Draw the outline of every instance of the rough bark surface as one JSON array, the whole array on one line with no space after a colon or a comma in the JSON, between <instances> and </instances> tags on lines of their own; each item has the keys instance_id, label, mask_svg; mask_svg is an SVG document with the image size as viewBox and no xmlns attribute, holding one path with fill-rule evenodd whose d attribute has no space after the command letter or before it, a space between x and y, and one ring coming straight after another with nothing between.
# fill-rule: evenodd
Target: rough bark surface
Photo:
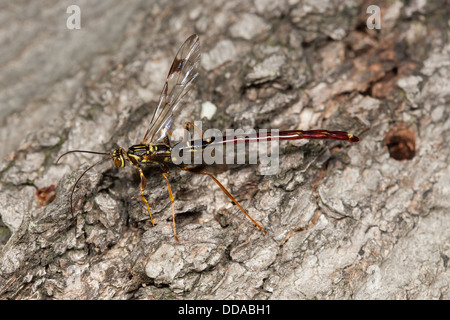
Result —
<instances>
[{"instance_id":1,"label":"rough bark surface","mask_svg":"<svg viewBox=\"0 0 450 320\"><path fill-rule=\"evenodd\" d=\"M369 30L366 25L368 1L210 1L163 1L149 5L148 1L76 1L81 9L81 30L66 29L67 4L54 0L42 7L36 2L14 4L2 9L0 36L0 91L1 115L0 212L1 218L0 299L449 299L450 216L449 121L450 85L449 8L432 1L390 1L375 3L381 7L381 30ZM253 128L304 129L322 128L351 131L361 137L361 143L300 141L281 144L280 172L276 175L257 175L259 167L246 166L220 173L218 177L268 232L265 236L237 209L211 180L184 172L171 172L170 179L175 198L179 243L173 239L170 203L159 168L148 168L146 190L157 224L153 228L139 195L139 180L134 169L116 169L110 161L88 172L75 192L76 233L70 212L69 195L75 180L98 156L80 154L66 156L59 165L53 164L60 153L75 149L106 151L139 143L149 122L168 69L178 47L192 33L199 33L203 54L200 80L175 122L175 128L200 118L203 102L209 101L219 107L211 120L204 119L204 128ZM56 200L39 208L36 190L56 184ZM395 160L406 153L409 159Z\"/></svg>"}]
</instances>

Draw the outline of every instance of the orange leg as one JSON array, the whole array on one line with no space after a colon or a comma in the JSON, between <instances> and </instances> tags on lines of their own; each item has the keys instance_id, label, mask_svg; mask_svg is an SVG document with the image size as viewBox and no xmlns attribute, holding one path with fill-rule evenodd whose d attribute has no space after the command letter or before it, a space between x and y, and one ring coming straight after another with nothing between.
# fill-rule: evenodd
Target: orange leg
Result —
<instances>
[{"instance_id":1,"label":"orange leg","mask_svg":"<svg viewBox=\"0 0 450 320\"><path fill-rule=\"evenodd\" d=\"M144 201L147 207L149 213L152 226L156 226L155 225L153 221L152 216L150 209L149 204L147 200L144 195L144 192L146 184L146 179L143 173L142 168L138 167L136 168L139 170L141 182L140 188L141 196L142 201Z\"/></svg>"},{"instance_id":2,"label":"orange leg","mask_svg":"<svg viewBox=\"0 0 450 320\"><path fill-rule=\"evenodd\" d=\"M174 202L174 198L172 193L170 184L168 178L169 175L166 173L162 173L162 175L166 181L171 202L172 212L172 218L174 234L176 241L178 241L178 239L176 229L175 215Z\"/></svg>"},{"instance_id":3,"label":"orange leg","mask_svg":"<svg viewBox=\"0 0 450 320\"><path fill-rule=\"evenodd\" d=\"M227 189L210 173L206 171L202 170L198 170L192 169L185 167L183 169L196 174L201 174L208 175L221 189L228 197L229 199L233 201L248 218L262 231L266 234L267 234L266 230L255 220L250 216L247 212L237 201Z\"/></svg>"},{"instance_id":4,"label":"orange leg","mask_svg":"<svg viewBox=\"0 0 450 320\"><path fill-rule=\"evenodd\" d=\"M182 141L188 141L187 132L189 131L189 127L193 127L197 132L199 134L200 138L203 138L203 135L201 130L191 122L187 121L184 126L185 131L184 134L184 140Z\"/></svg>"}]
</instances>

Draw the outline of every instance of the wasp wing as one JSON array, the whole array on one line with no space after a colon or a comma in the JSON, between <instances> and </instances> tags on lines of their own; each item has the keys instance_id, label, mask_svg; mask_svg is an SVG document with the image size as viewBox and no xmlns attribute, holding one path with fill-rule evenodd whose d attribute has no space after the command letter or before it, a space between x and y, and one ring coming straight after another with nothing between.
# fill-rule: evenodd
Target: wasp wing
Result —
<instances>
[{"instance_id":1,"label":"wasp wing","mask_svg":"<svg viewBox=\"0 0 450 320\"><path fill-rule=\"evenodd\" d=\"M147 142L155 142L165 137L169 129L173 119L173 113L177 108L182 100L194 85L199 74L200 62L201 55L200 50L200 44L198 35L193 34L186 40L179 50L173 62L161 93L158 105L153 115L143 140L141 144L147 144Z\"/></svg>"}]
</instances>

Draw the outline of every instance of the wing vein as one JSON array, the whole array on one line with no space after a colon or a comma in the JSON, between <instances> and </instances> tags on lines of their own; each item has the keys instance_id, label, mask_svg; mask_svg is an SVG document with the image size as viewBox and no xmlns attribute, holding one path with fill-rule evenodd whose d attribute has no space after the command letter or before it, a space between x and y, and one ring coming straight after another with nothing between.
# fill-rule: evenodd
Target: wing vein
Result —
<instances>
[{"instance_id":1,"label":"wing vein","mask_svg":"<svg viewBox=\"0 0 450 320\"><path fill-rule=\"evenodd\" d=\"M172 121L174 111L178 108L184 98L190 91L194 85L199 75L200 61L201 56L199 39L198 35L194 34L189 37L180 48L174 59L161 93L158 105L152 117L152 119L142 142L143 144L156 142L165 137Z\"/></svg>"}]
</instances>

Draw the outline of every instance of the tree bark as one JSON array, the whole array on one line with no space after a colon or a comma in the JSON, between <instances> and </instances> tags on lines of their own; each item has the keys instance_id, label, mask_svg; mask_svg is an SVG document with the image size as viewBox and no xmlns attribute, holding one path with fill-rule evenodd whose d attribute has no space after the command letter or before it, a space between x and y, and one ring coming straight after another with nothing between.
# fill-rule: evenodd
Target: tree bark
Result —
<instances>
[{"instance_id":1,"label":"tree bark","mask_svg":"<svg viewBox=\"0 0 450 320\"><path fill-rule=\"evenodd\" d=\"M149 5L147 1L111 1L103 3L77 2L81 12L81 30L68 30L66 5L56 1L43 8L37 3L7 7L1 31L5 45L0 46L3 71L0 76L2 112L0 182L1 247L0 260L0 297L6 299L449 299L450 215L448 154L450 86L448 8L429 3L381 2L381 29L367 29L367 7L372 3L347 1L310 2L306 1L236 2L166 1ZM73 185L82 172L101 157L88 154L71 154L54 163L62 152L79 149L107 152L140 143L149 123L172 60L183 41L192 33L199 33L202 49L202 70L195 89L178 112L172 128L183 128L184 122L199 120L207 100L218 108L210 119L203 117L203 128L306 129L347 130L359 136L362 142L294 141L280 143L280 171L274 175L262 175L262 165L239 166L216 176L268 233L261 232L226 196L210 178L181 171L170 171L170 182L174 196L179 243L173 237L171 207L166 183L158 167L146 168L147 185L146 192L156 224L154 228L139 194L139 176L133 168L117 169L110 160L95 167L81 179L73 197L76 231L69 200ZM48 189L38 198L35 191L56 184L56 199L50 203L54 191ZM17 40L10 42L4 37L9 34Z\"/></svg>"}]
</instances>

